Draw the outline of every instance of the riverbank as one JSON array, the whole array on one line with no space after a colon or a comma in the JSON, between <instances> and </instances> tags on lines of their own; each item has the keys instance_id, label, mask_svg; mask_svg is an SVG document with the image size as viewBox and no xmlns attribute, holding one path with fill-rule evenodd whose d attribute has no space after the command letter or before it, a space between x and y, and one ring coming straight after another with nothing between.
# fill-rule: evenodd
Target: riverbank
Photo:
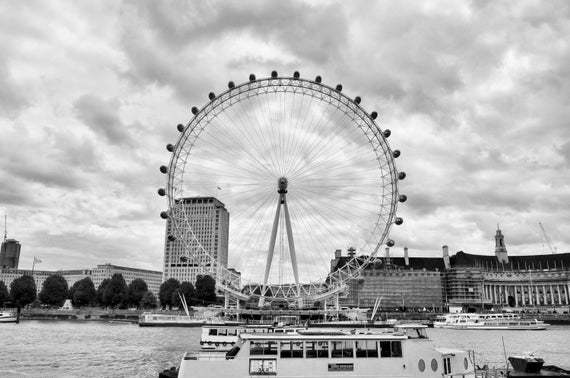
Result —
<instances>
[{"instance_id":1,"label":"riverbank","mask_svg":"<svg viewBox=\"0 0 570 378\"><path fill-rule=\"evenodd\" d=\"M133 323L138 323L139 315L146 311L142 310L123 310L115 309L93 308L85 308L69 310L47 309L31 308L33 309L23 309L21 315L21 320L40 320L91 321L113 321ZM179 311L163 311L160 313L169 314L181 314Z\"/></svg>"}]
</instances>

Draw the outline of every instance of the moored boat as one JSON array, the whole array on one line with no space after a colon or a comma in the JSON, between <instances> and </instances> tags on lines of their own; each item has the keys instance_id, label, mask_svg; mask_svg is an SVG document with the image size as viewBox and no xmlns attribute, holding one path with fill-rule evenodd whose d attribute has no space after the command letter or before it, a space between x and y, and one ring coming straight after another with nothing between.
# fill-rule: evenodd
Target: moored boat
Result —
<instances>
[{"instance_id":1,"label":"moored boat","mask_svg":"<svg viewBox=\"0 0 570 378\"><path fill-rule=\"evenodd\" d=\"M549 325L540 320L532 319L522 319L518 314L506 313L458 313L454 314L448 314L437 318L433 324L434 328L468 329L487 330L545 330Z\"/></svg>"},{"instance_id":2,"label":"moored boat","mask_svg":"<svg viewBox=\"0 0 570 378\"><path fill-rule=\"evenodd\" d=\"M140 327L200 327L206 323L205 319L192 318L192 317L185 315L157 314L155 313L144 313L139 316L139 321L138 323Z\"/></svg>"},{"instance_id":3,"label":"moored boat","mask_svg":"<svg viewBox=\"0 0 570 378\"><path fill-rule=\"evenodd\" d=\"M446 376L474 377L474 368L470 353L461 350L435 348L427 336L425 326L418 325L399 328L388 332L365 330L353 330L349 332L328 329L324 330L311 329L294 333L242 333L234 347L226 353L218 352L189 352L184 355L179 368L179 377L246 377L258 375L274 375L282 377L327 377L331 376L362 377L382 376L391 377L419 377L432 378Z\"/></svg>"},{"instance_id":4,"label":"moored boat","mask_svg":"<svg viewBox=\"0 0 570 378\"><path fill-rule=\"evenodd\" d=\"M3 311L0 311L0 323L16 323L17 321L17 316L15 312L5 310L1 310Z\"/></svg>"},{"instance_id":5,"label":"moored boat","mask_svg":"<svg viewBox=\"0 0 570 378\"><path fill-rule=\"evenodd\" d=\"M512 356L508 358L513 370L508 372L507 377L514 377L537 378L542 377L570 377L570 371L551 365L544 365L545 361L541 358L530 355L528 356Z\"/></svg>"}]
</instances>

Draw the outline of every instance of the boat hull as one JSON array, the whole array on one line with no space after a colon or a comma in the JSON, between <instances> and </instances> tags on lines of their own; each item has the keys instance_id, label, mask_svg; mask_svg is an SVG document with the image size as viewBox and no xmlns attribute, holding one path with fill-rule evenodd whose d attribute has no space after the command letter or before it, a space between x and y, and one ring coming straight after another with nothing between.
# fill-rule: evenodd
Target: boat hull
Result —
<instances>
[{"instance_id":1,"label":"boat hull","mask_svg":"<svg viewBox=\"0 0 570 378\"><path fill-rule=\"evenodd\" d=\"M490 326L492 325L487 326L483 325L484 326L466 325L444 325L434 324L434 328L456 329L459 330L534 330L538 331L547 329L547 325L520 326Z\"/></svg>"}]
</instances>

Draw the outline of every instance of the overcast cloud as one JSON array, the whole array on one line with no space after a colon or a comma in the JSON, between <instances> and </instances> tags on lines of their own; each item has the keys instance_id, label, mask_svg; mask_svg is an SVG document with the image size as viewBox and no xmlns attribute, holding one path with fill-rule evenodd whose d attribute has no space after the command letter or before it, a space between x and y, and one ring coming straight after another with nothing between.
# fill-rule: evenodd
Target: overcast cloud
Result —
<instances>
[{"instance_id":1,"label":"overcast cloud","mask_svg":"<svg viewBox=\"0 0 570 378\"><path fill-rule=\"evenodd\" d=\"M170 158L163 146L177 138L175 124L189 120L191 105L204 105L209 91L222 92L228 80L245 81L251 72L264 77L273 69L285 75L297 70L308 79L320 73L327 84L342 83L346 94L363 96L362 106L378 111L381 126L392 129L391 146L403 151L397 167L409 174L399 189L410 198L398 211L406 222L391 233L397 244L395 255L407 244L411 254L440 256L443 243L453 251L493 253L495 226L500 222L510 254L546 253L537 224L541 220L559 251L570 252L570 3L566 1L434 1L416 2L192 1L149 1L41 2L0 2L0 208L9 214L8 234L22 242L21 268L30 268L34 255L42 257L44 269L89 267L106 262L159 270L162 265L164 222L157 216L166 204L155 192L165 181L156 168Z\"/></svg>"}]
</instances>

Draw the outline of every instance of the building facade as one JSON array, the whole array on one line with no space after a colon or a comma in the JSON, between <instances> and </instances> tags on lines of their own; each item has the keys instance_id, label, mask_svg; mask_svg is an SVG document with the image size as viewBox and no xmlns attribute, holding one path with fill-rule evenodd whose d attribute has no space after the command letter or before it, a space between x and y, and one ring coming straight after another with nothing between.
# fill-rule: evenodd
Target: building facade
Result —
<instances>
[{"instance_id":1,"label":"building facade","mask_svg":"<svg viewBox=\"0 0 570 378\"><path fill-rule=\"evenodd\" d=\"M91 278L94 284L95 288L98 288L101 283L104 279L110 279L113 275L118 273L122 275L127 285L128 285L135 279L141 279L145 281L149 291L153 293L158 298L159 291L162 280L162 272L121 266L114 265L107 263L108 264L97 265L97 267L92 269Z\"/></svg>"},{"instance_id":2,"label":"building facade","mask_svg":"<svg viewBox=\"0 0 570 378\"><path fill-rule=\"evenodd\" d=\"M0 269L18 269L19 261L21 246L17 240L13 239L7 239L5 238L0 247Z\"/></svg>"},{"instance_id":3,"label":"building facade","mask_svg":"<svg viewBox=\"0 0 570 378\"><path fill-rule=\"evenodd\" d=\"M137 278L143 279L147 284L148 290L158 297L159 290L162 280L162 272L111 265L112 264L103 264L91 269L49 271L41 270L0 269L0 281L3 281L9 289L12 281L24 275L33 276L36 286L37 294L41 291L44 281L51 275L58 274L65 278L70 288L76 282L89 276L93 282L96 290L105 278L111 278L113 274L118 273L122 274L127 284L127 285L133 280Z\"/></svg>"},{"instance_id":4,"label":"building facade","mask_svg":"<svg viewBox=\"0 0 570 378\"><path fill-rule=\"evenodd\" d=\"M189 221L187 231L193 233L194 245L186 246L182 241L174 238L175 232L173 223L171 219L167 219L165 238L163 280L174 278L181 282L186 281L194 283L198 274L209 274L216 280L216 271L218 266L227 267L228 258L229 214L223 203L213 197L190 197L177 200L177 208L173 211L183 211ZM207 255L215 258L214 263Z\"/></svg>"},{"instance_id":5,"label":"building facade","mask_svg":"<svg viewBox=\"0 0 570 378\"><path fill-rule=\"evenodd\" d=\"M442 246L442 258L409 258L405 249L403 258L390 258L389 253L374 260L357 279L350 281L345 296L340 298L340 305L372 307L376 298L382 298L382 308L407 307L422 307L455 306L470 310L509 308L515 310L551 310L570 311L570 253L509 256L502 231L498 229L495 236L495 255L470 254L460 251L450 257L447 246ZM344 257L339 254L331 263L331 271L345 263L350 256Z\"/></svg>"}]
</instances>

